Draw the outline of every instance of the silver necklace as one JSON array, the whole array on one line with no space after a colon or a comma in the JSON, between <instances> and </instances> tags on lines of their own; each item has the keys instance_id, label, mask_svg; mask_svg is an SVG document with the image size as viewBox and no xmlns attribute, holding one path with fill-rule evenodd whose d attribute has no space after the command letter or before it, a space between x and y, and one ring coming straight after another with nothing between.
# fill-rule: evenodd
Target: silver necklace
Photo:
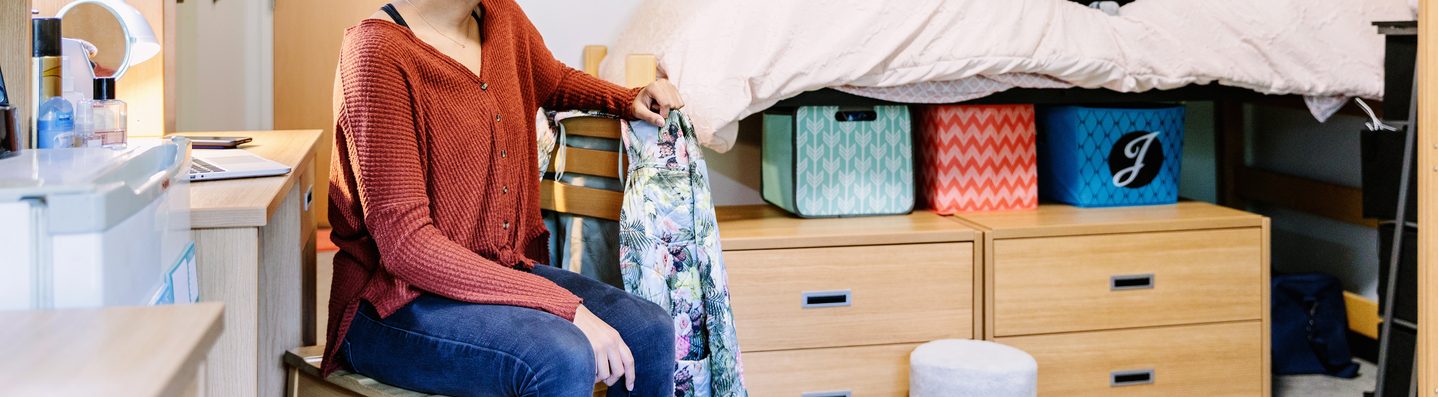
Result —
<instances>
[{"instance_id":1,"label":"silver necklace","mask_svg":"<svg viewBox=\"0 0 1438 397\"><path fill-rule=\"evenodd\" d=\"M415 9L416 13L424 23L434 31L462 48L467 49L467 45L460 42L447 35L433 25L424 17L423 12L419 7L413 4L411 0L405 0L411 7Z\"/></svg>"}]
</instances>

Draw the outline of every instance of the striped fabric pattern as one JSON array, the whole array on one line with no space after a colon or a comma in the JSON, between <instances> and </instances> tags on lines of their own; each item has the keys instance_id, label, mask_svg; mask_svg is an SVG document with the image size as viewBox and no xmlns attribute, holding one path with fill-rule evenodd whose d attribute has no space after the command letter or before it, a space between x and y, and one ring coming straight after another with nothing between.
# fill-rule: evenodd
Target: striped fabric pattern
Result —
<instances>
[{"instance_id":1,"label":"striped fabric pattern","mask_svg":"<svg viewBox=\"0 0 1438 397\"><path fill-rule=\"evenodd\" d=\"M1038 205L1035 114L1033 105L942 105L926 107L919 115L921 180L920 195L937 213L948 214L963 212L1035 209Z\"/></svg>"}]
</instances>

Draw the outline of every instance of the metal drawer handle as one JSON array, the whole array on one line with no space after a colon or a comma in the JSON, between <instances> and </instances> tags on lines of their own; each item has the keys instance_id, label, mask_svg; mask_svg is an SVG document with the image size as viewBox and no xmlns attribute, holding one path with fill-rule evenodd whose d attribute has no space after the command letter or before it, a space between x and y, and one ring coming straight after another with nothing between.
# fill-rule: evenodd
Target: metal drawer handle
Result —
<instances>
[{"instance_id":1,"label":"metal drawer handle","mask_svg":"<svg viewBox=\"0 0 1438 397\"><path fill-rule=\"evenodd\" d=\"M1119 387L1150 384L1154 383L1154 369L1142 369L1140 370L1133 370L1115 371L1111 372L1111 387Z\"/></svg>"},{"instance_id":2,"label":"metal drawer handle","mask_svg":"<svg viewBox=\"0 0 1438 397\"><path fill-rule=\"evenodd\" d=\"M852 397L852 390L840 390L838 391L810 392L805 392L801 394L801 397Z\"/></svg>"},{"instance_id":3,"label":"metal drawer handle","mask_svg":"<svg viewBox=\"0 0 1438 397\"><path fill-rule=\"evenodd\" d=\"M837 290L833 291L810 291L802 293L802 308L806 309L815 308L838 307L850 306L852 302L851 290Z\"/></svg>"},{"instance_id":4,"label":"metal drawer handle","mask_svg":"<svg viewBox=\"0 0 1438 397\"><path fill-rule=\"evenodd\" d=\"M308 185L303 200L303 211L308 212L310 209L313 202L314 195L313 197L314 185Z\"/></svg>"},{"instance_id":5,"label":"metal drawer handle","mask_svg":"<svg viewBox=\"0 0 1438 397\"><path fill-rule=\"evenodd\" d=\"M1148 274L1126 275L1120 275L1112 276L1110 284L1112 291L1140 289L1150 289L1154 288L1154 274L1150 273Z\"/></svg>"}]
</instances>

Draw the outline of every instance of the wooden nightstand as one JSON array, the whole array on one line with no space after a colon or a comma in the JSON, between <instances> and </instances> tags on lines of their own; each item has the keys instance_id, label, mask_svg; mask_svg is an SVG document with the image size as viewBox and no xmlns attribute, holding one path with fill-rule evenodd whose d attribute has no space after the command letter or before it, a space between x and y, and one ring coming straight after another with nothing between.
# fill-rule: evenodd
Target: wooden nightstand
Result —
<instances>
[{"instance_id":1,"label":"wooden nightstand","mask_svg":"<svg viewBox=\"0 0 1438 397\"><path fill-rule=\"evenodd\" d=\"M821 219L798 219L768 205L718 208L722 242L746 380L751 396L841 395L907 396L909 352L920 343L945 338L974 338L978 326L975 263L978 233L964 225L924 211L902 216Z\"/></svg>"},{"instance_id":2,"label":"wooden nightstand","mask_svg":"<svg viewBox=\"0 0 1438 397\"><path fill-rule=\"evenodd\" d=\"M1165 395L1246 396L1270 394L1269 355L1269 223L1266 217L1204 203L1184 202L1176 205L1087 209L1061 205L1042 205L1037 211L961 214L955 218L984 232L983 266L985 305L984 337L1028 351L1038 360L1040 394L1072 396Z\"/></svg>"}]
</instances>

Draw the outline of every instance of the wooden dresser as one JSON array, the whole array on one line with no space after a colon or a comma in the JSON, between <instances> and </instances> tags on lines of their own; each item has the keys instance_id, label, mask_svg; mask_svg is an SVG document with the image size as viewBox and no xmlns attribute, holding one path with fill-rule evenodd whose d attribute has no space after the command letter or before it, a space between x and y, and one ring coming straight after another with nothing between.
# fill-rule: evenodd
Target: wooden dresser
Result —
<instances>
[{"instance_id":1,"label":"wooden dresser","mask_svg":"<svg viewBox=\"0 0 1438 397\"><path fill-rule=\"evenodd\" d=\"M975 262L977 232L961 223L924 211L905 216L824 219L798 219L769 206L719 207L718 212L723 247L746 380L751 396L907 396L909 352L920 343L945 338L973 339L978 328Z\"/></svg>"},{"instance_id":2,"label":"wooden dresser","mask_svg":"<svg viewBox=\"0 0 1438 397\"><path fill-rule=\"evenodd\" d=\"M282 176L196 182L190 184L191 224L196 245L197 269L201 301L224 302L224 331L212 350L204 379L208 396L280 396L285 390L285 368L280 359L289 349L315 344L315 226L313 220L313 190L326 188L324 175L316 187L312 148L320 137L320 130L291 131L243 131L178 133L190 136L247 136L254 140L238 148L291 167L292 171Z\"/></svg>"},{"instance_id":3,"label":"wooden dresser","mask_svg":"<svg viewBox=\"0 0 1438 397\"><path fill-rule=\"evenodd\" d=\"M1067 396L1250 396L1270 394L1269 361L1269 222L1265 217L1204 203L1187 202L1164 206L1084 209L1061 205L1042 205L1037 211L964 214L957 218L983 232L983 337L1028 351L1038 360L1040 395Z\"/></svg>"}]
</instances>

